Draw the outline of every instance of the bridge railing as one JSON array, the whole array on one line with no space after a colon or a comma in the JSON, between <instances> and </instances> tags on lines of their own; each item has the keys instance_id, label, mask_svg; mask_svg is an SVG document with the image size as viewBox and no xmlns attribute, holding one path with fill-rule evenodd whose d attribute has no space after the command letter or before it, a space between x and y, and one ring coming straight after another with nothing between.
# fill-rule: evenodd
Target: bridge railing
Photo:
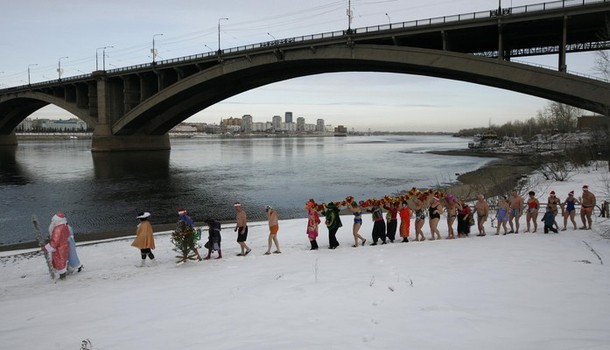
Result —
<instances>
[{"instance_id":1,"label":"bridge railing","mask_svg":"<svg viewBox=\"0 0 610 350\"><path fill-rule=\"evenodd\" d=\"M610 0L560 0L556 1L514 7L466 13L455 15L430 18L404 22L393 23L352 29L350 34L358 34L375 32L398 29L403 29L421 27L465 21L498 17L499 15L520 14L550 10L600 3L605 3L610 2ZM235 47L221 50L221 54L231 54L258 49L288 45L305 42L345 36L348 32L344 30L327 32L263 42ZM165 60L159 61L155 64L158 66L169 65L176 63L217 57L218 51L209 52ZM109 73L118 73L126 71L151 68L153 63L146 63L127 67L119 68L107 71Z\"/></svg>"},{"instance_id":2,"label":"bridge railing","mask_svg":"<svg viewBox=\"0 0 610 350\"><path fill-rule=\"evenodd\" d=\"M253 50L272 47L287 46L299 43L345 36L349 34L359 34L420 27L490 18L507 15L537 12L601 3L608 3L610 0L559 0L556 1L483 11L473 12L449 16L436 17L425 19L371 26L353 29L349 32L344 30L287 38L224 49L219 52L223 54L233 54ZM159 66L217 57L218 51L209 52L169 59L156 62L155 66ZM4 89L0 91L9 91L68 81L72 81L90 78L91 74L77 76L42 82ZM152 62L135 65L105 71L110 74L143 69L149 69L153 66Z\"/></svg>"}]
</instances>

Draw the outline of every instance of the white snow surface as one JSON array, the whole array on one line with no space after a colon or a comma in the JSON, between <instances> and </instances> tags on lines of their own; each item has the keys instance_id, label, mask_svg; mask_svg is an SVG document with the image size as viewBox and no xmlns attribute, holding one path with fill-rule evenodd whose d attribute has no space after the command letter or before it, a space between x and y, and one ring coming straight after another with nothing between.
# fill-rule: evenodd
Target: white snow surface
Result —
<instances>
[{"instance_id":1,"label":"white snow surface","mask_svg":"<svg viewBox=\"0 0 610 350\"><path fill-rule=\"evenodd\" d=\"M248 242L253 251L246 257L237 257L239 250L232 225L223 225L223 259L176 265L168 233L157 234L156 264L139 268L140 253L129 245L134 237L80 245L77 252L86 269L61 281L51 281L42 255L29 255L24 251L3 252L0 257L0 349L80 349L82 339L90 339L94 349L450 349L610 349L610 240L603 237L610 229L607 219L595 217L592 230L569 230L555 234L542 234L542 222L537 232L495 236L495 229L487 221L487 237L476 237L476 225L470 237L462 239L388 244L352 248L352 216L342 216L343 226L337 234L341 246L335 250L327 249L327 229L320 225L319 251L310 251L305 231L306 219L282 220L278 236L283 253L265 256L268 228L266 223L251 223ZM539 200L546 203L547 193L554 189L562 200L573 189L579 197L582 184L588 184L600 203L604 198L600 186L607 186L607 165L584 171L561 183L541 182ZM372 227L370 215L364 215L364 223L360 232L369 240ZM444 215L440 227L442 235L447 236ZM423 232L430 238L427 222ZM521 217L522 232L526 220ZM588 245L600 256L601 262Z\"/></svg>"}]
</instances>

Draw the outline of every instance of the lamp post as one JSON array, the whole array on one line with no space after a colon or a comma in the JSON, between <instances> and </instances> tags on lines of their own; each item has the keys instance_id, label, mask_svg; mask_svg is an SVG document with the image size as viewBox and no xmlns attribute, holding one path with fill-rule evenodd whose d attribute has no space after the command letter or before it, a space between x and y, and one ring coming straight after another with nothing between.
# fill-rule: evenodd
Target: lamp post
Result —
<instances>
[{"instance_id":1,"label":"lamp post","mask_svg":"<svg viewBox=\"0 0 610 350\"><path fill-rule=\"evenodd\" d=\"M351 0L349 0L348 3L348 8L346 12L348 19L348 26L347 33L351 33L351 25L353 13L352 14L351 4Z\"/></svg>"},{"instance_id":2,"label":"lamp post","mask_svg":"<svg viewBox=\"0 0 610 350\"><path fill-rule=\"evenodd\" d=\"M276 38L268 32L267 33L268 37L269 36L274 40L276 40Z\"/></svg>"},{"instance_id":3,"label":"lamp post","mask_svg":"<svg viewBox=\"0 0 610 350\"><path fill-rule=\"evenodd\" d=\"M60 57L58 60L58 70L57 68L58 75L58 79L61 80L61 77L63 72L61 68L61 60L69 58L68 56L63 56L65 57Z\"/></svg>"},{"instance_id":4,"label":"lamp post","mask_svg":"<svg viewBox=\"0 0 610 350\"><path fill-rule=\"evenodd\" d=\"M113 46L107 46L103 47L100 47L96 49L96 71L99 70L98 65L98 54L99 50L104 50L108 48L113 48ZM105 57L105 52L104 55Z\"/></svg>"},{"instance_id":5,"label":"lamp post","mask_svg":"<svg viewBox=\"0 0 610 350\"><path fill-rule=\"evenodd\" d=\"M103 55L103 71L105 71L105 52L107 48L115 48L112 46L106 46L108 47L104 47L102 51Z\"/></svg>"},{"instance_id":6,"label":"lamp post","mask_svg":"<svg viewBox=\"0 0 610 350\"><path fill-rule=\"evenodd\" d=\"M28 85L31 85L31 80L30 67L36 66L39 64L29 64L28 67L27 72L28 70Z\"/></svg>"},{"instance_id":7,"label":"lamp post","mask_svg":"<svg viewBox=\"0 0 610 350\"><path fill-rule=\"evenodd\" d=\"M385 13L386 17L388 18L388 22L391 27L391 21L390 17L388 13Z\"/></svg>"},{"instance_id":8,"label":"lamp post","mask_svg":"<svg viewBox=\"0 0 610 350\"><path fill-rule=\"evenodd\" d=\"M221 20L229 20L229 18L225 17L221 18L219 18L218 23L218 55L222 54L221 53Z\"/></svg>"},{"instance_id":9,"label":"lamp post","mask_svg":"<svg viewBox=\"0 0 610 350\"><path fill-rule=\"evenodd\" d=\"M206 44L203 45L211 51L209 52L213 52L214 50Z\"/></svg>"},{"instance_id":10,"label":"lamp post","mask_svg":"<svg viewBox=\"0 0 610 350\"><path fill-rule=\"evenodd\" d=\"M155 34L153 35L152 46L151 52L152 56L152 63L154 66L155 62L155 59L157 55L157 53L155 47L155 37L158 36L163 36L163 34L161 33L159 34Z\"/></svg>"}]
</instances>

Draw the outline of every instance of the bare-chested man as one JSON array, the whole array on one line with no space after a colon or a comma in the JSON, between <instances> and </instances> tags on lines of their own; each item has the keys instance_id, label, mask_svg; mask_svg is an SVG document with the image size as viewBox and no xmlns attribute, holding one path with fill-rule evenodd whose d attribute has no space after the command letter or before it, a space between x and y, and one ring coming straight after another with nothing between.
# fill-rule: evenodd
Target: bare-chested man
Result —
<instances>
[{"instance_id":1,"label":"bare-chested man","mask_svg":"<svg viewBox=\"0 0 610 350\"><path fill-rule=\"evenodd\" d=\"M247 217L245 212L242 208L240 203L236 202L234 205L236 212L236 226L234 231L238 232L237 241L241 249L241 253L237 256L244 256L248 254L251 250L246 244L247 236L248 232L247 221Z\"/></svg>"},{"instance_id":2,"label":"bare-chested man","mask_svg":"<svg viewBox=\"0 0 610 350\"><path fill-rule=\"evenodd\" d=\"M510 211L509 222L511 230L510 229L509 233L519 233L519 220L522 215L524 206L524 202L523 198L519 195L517 191L512 191L510 202ZM513 218L514 220L514 226L513 223Z\"/></svg>"},{"instance_id":3,"label":"bare-chested man","mask_svg":"<svg viewBox=\"0 0 610 350\"><path fill-rule=\"evenodd\" d=\"M593 193L589 191L589 187L586 185L582 187L583 193L580 202L581 206L580 213L581 219L583 223L583 227L580 229L591 229L592 221L592 213L596 204L596 198ZM588 222L588 227L586 226Z\"/></svg>"},{"instance_id":4,"label":"bare-chested man","mask_svg":"<svg viewBox=\"0 0 610 350\"><path fill-rule=\"evenodd\" d=\"M488 217L489 213L489 206L482 194L477 195L478 200L475 204L475 209L477 216L477 222L479 234L476 236L484 236L486 235L484 227L484 223L485 223Z\"/></svg>"}]
</instances>

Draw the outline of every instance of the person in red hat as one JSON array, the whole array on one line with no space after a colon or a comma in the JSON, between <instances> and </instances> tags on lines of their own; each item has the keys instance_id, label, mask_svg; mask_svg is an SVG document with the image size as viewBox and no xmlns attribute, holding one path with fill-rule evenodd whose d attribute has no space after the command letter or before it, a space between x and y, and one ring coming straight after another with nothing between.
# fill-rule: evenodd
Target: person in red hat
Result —
<instances>
[{"instance_id":1,"label":"person in red hat","mask_svg":"<svg viewBox=\"0 0 610 350\"><path fill-rule=\"evenodd\" d=\"M69 244L68 240L70 235L69 229L67 224L67 220L63 212L57 212L52 218L49 227L50 240L44 247L44 249L52 254L52 264L53 268L59 275L61 280L66 277L67 269L67 264L69 252Z\"/></svg>"},{"instance_id":2,"label":"person in red hat","mask_svg":"<svg viewBox=\"0 0 610 350\"><path fill-rule=\"evenodd\" d=\"M589 191L589 185L584 185L582 189L583 193L580 200L581 208L580 213L581 219L583 223L583 227L580 229L591 229L592 221L592 213L594 208L596 204L596 198L594 194ZM588 227L586 226L588 222Z\"/></svg>"},{"instance_id":3,"label":"person in red hat","mask_svg":"<svg viewBox=\"0 0 610 350\"><path fill-rule=\"evenodd\" d=\"M575 214L576 210L574 205L580 202L574 197L574 191L570 191L566 199L562 205L563 210L564 224L562 230L564 232L567 228L567 222L569 217L571 221L575 230L577 229L577 225L575 221Z\"/></svg>"}]
</instances>

